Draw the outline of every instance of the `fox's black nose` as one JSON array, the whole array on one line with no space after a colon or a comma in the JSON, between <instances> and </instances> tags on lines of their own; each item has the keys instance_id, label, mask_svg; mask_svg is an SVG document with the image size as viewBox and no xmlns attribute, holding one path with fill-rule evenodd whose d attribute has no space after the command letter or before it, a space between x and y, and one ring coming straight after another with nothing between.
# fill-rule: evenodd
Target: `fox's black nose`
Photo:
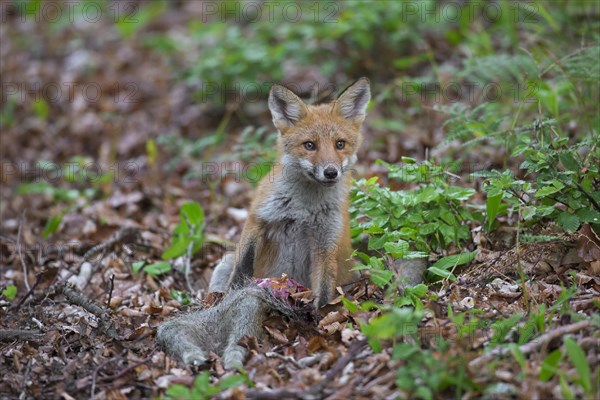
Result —
<instances>
[{"instance_id":1,"label":"fox's black nose","mask_svg":"<svg viewBox=\"0 0 600 400\"><path fill-rule=\"evenodd\" d=\"M330 179L334 179L338 176L338 172L336 168L332 166L329 166L324 169L324 174L325 178Z\"/></svg>"}]
</instances>

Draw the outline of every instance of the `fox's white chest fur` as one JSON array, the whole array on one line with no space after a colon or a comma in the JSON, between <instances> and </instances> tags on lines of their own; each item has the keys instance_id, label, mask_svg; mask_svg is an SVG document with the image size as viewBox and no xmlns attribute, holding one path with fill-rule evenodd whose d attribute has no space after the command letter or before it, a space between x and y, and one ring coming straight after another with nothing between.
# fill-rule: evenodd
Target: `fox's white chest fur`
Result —
<instances>
[{"instance_id":1,"label":"fox's white chest fur","mask_svg":"<svg viewBox=\"0 0 600 400\"><path fill-rule=\"evenodd\" d=\"M344 198L346 190L343 181L332 187L325 187L315 183L299 180L292 183L285 177L279 175L274 183L274 189L256 209L258 220L263 226L267 245L275 245L278 250L277 260L273 262L272 276L280 276L284 273L294 277L302 284L308 285L310 281L309 276L314 263L314 254L318 251L331 251L341 230L342 224L342 204L340 200Z\"/></svg>"}]
</instances>

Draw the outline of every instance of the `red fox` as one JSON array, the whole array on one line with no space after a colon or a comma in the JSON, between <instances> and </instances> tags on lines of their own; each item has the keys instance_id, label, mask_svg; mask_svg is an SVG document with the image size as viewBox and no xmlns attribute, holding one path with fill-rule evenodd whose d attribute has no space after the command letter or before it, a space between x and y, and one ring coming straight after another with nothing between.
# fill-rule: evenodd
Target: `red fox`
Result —
<instances>
[{"instance_id":1,"label":"red fox","mask_svg":"<svg viewBox=\"0 0 600 400\"><path fill-rule=\"evenodd\" d=\"M235 254L226 255L214 271L210 284L210 291L222 291L241 286L249 278L279 277L284 273L313 290L318 308L327 304L335 293L336 286L347 283L353 279L348 209L351 180L350 171L357 159L357 153L362 141L360 129L366 115L366 109L370 99L369 79L361 78L349 86L334 102L314 106L305 104L299 97L283 86L273 85L270 91L268 103L275 127L279 130L278 147L278 162L268 176L261 181L255 195Z\"/></svg>"},{"instance_id":2,"label":"red fox","mask_svg":"<svg viewBox=\"0 0 600 400\"><path fill-rule=\"evenodd\" d=\"M283 86L275 85L271 88L268 102L275 126L279 131L278 147L279 159L271 174L262 180L254 197L236 254L227 254L214 271L210 284L210 290L223 292L243 286L252 276L261 278L280 277L283 273L314 290L317 307L327 304L335 293L335 287L353 280L348 208L351 179L350 171L357 158L356 154L362 140L360 130L370 98L369 81L363 77L346 89L333 103L314 106L304 104L301 99ZM240 290L231 290L218 306L188 313L161 324L156 337L169 354L187 364L200 365L206 362L210 350L223 356L223 364L227 369L242 365L246 350L237 343L244 335L262 337L262 325L265 318L273 311L292 316L295 312L257 286L250 285Z\"/></svg>"}]
</instances>

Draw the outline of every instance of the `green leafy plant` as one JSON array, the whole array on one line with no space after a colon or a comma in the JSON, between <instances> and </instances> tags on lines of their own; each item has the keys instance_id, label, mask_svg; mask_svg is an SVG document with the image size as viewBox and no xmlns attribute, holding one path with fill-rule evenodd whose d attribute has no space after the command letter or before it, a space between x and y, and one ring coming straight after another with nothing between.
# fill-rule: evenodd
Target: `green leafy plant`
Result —
<instances>
[{"instance_id":1,"label":"green leafy plant","mask_svg":"<svg viewBox=\"0 0 600 400\"><path fill-rule=\"evenodd\" d=\"M5 297L10 301L14 300L16 296L17 292L17 290L16 286L12 285L8 285L3 289L1 293Z\"/></svg>"},{"instance_id":2,"label":"green leafy plant","mask_svg":"<svg viewBox=\"0 0 600 400\"><path fill-rule=\"evenodd\" d=\"M562 352L558 349L550 353L546 357L542 363L540 370L539 379L544 382L549 380L558 370L558 365L562 358Z\"/></svg>"},{"instance_id":3,"label":"green leafy plant","mask_svg":"<svg viewBox=\"0 0 600 400\"><path fill-rule=\"evenodd\" d=\"M393 259L411 259L439 255L449 247L462 248L466 246L470 238L470 224L474 221L481 221L481 214L470 209L465 203L476 192L472 189L448 184L450 166L438 165L428 161L417 164L414 159L404 158L404 165L398 166L379 161L389 169L388 179L417 185L414 190L393 190L377 183L378 177L360 180L352 187L350 212L352 217L351 233L353 237L368 236L367 250L386 254ZM440 259L435 265L428 269L431 276L454 279L451 270L457 266L468 263L474 258L476 253L470 252ZM393 275L384 268L382 257L374 257L358 252L364 264L357 268L371 270L371 281L381 286L388 283Z\"/></svg>"},{"instance_id":4,"label":"green leafy plant","mask_svg":"<svg viewBox=\"0 0 600 400\"><path fill-rule=\"evenodd\" d=\"M454 269L458 266L468 264L476 257L477 251L462 253L448 256L441 258L428 268L428 272L432 275L453 280L457 279L453 273Z\"/></svg>"},{"instance_id":5,"label":"green leafy plant","mask_svg":"<svg viewBox=\"0 0 600 400\"><path fill-rule=\"evenodd\" d=\"M516 156L522 152L526 158L521 167L535 176L535 198L537 202L533 204L533 210L525 213L525 219L538 210L534 206L551 208L552 212L547 217L554 219L564 229L570 231L577 230L581 223L590 223L600 227L600 147L600 139L597 135L585 138L575 145L569 144L567 137L549 137L544 139L544 133L540 133L537 140L516 149ZM591 149L586 156L579 155L578 151L585 148Z\"/></svg>"},{"instance_id":6,"label":"green leafy plant","mask_svg":"<svg viewBox=\"0 0 600 400\"><path fill-rule=\"evenodd\" d=\"M162 254L163 261L158 261L148 264L146 260L139 260L132 263L132 269L134 273L144 272L150 275L155 276L169 272L173 269L169 260L184 256L189 261L194 254L201 248L204 243L204 212L200 204L196 202L189 202L182 205L179 212L180 218L180 222L174 227L170 245ZM190 271L185 271L186 277ZM184 263L188 266L189 262Z\"/></svg>"},{"instance_id":7,"label":"green leafy plant","mask_svg":"<svg viewBox=\"0 0 600 400\"><path fill-rule=\"evenodd\" d=\"M193 301L190 297L188 293L184 291L174 290L176 289L171 289L170 293L174 300L178 301L178 302L184 306L191 304Z\"/></svg>"},{"instance_id":8,"label":"green leafy plant","mask_svg":"<svg viewBox=\"0 0 600 400\"><path fill-rule=\"evenodd\" d=\"M155 276L163 274L169 272L172 268L170 263L165 261L159 261L147 265L143 267L143 271L150 275Z\"/></svg>"},{"instance_id":9,"label":"green leafy plant","mask_svg":"<svg viewBox=\"0 0 600 400\"><path fill-rule=\"evenodd\" d=\"M524 155L525 159L521 165L527 174L536 178L533 182L515 178L512 171L492 171L475 173L474 176L484 177L484 188L488 193L486 208L487 212L486 229L491 230L497 226L495 219L498 215L515 213L519 209L526 227L547 220L555 221L563 230L576 231L584 222L600 228L600 151L598 147L600 139L592 137L585 138L576 145L569 145L567 138L558 137L549 143L541 138L534 141L525 140L524 144L515 150L515 155ZM583 148L590 149L586 156L581 156L577 151Z\"/></svg>"},{"instance_id":10,"label":"green leafy plant","mask_svg":"<svg viewBox=\"0 0 600 400\"><path fill-rule=\"evenodd\" d=\"M484 187L487 192L485 230L489 232L500 226L496 217L516 215L523 220L525 229L540 222L554 221L565 231L574 231L586 222L599 228L600 214L600 142L600 119L597 112L586 105L600 89L600 84L591 77L600 77L597 58L600 54L600 46L593 45L574 52L560 59L546 50L546 57L534 57L533 53L484 55L466 61L458 76L478 80L482 83L494 82L506 90L512 87L513 96L505 95L496 100L470 105L463 102L447 105L436 105L436 109L450 115L445 123L448 141L461 139L463 148L471 148L484 140L505 149L504 165L508 167L510 163L519 162L519 179L516 173L508 169L501 171L479 171L472 176L484 178ZM543 17L553 21L556 16L544 13ZM573 125L577 125L577 133L573 133Z\"/></svg>"},{"instance_id":11,"label":"green leafy plant","mask_svg":"<svg viewBox=\"0 0 600 400\"><path fill-rule=\"evenodd\" d=\"M135 35L138 31L151 22L163 13L165 9L165 1L152 1L154 2L142 3L124 3L124 6L120 7L113 7L113 12L117 18L115 18L115 26L120 35L124 38L130 38Z\"/></svg>"},{"instance_id":12,"label":"green leafy plant","mask_svg":"<svg viewBox=\"0 0 600 400\"><path fill-rule=\"evenodd\" d=\"M17 189L17 195L45 193L50 195L55 202L63 201L68 203L72 203L82 200L85 202L97 196L100 192L100 186L114 179L114 171L109 171L103 172L93 161L91 158L80 156L74 156L69 159L69 161L61 165L46 160L38 161L35 167L40 171L41 177L48 180L40 180L32 182L28 182L20 184Z\"/></svg>"},{"instance_id":13,"label":"green leafy plant","mask_svg":"<svg viewBox=\"0 0 600 400\"><path fill-rule=\"evenodd\" d=\"M571 381L579 385L583 389L587 396L593 396L593 389L591 369L584 351L572 337L567 336L563 339L565 352L564 353L559 349L552 351L543 361L540 370L539 379L544 382L552 378L553 376L558 374L562 390L565 397L574 397L571 391L568 387L567 382ZM567 376L565 372L559 368L560 362L566 359L569 360L577 372L577 376L573 378Z\"/></svg>"},{"instance_id":14,"label":"green leafy plant","mask_svg":"<svg viewBox=\"0 0 600 400\"><path fill-rule=\"evenodd\" d=\"M379 250L384 248L386 243L394 243L401 239L408 242L412 251L419 251L420 253L399 254L409 259L439 253L451 245L462 247L470 237L469 222L480 219L480 215L472 211L462 203L470 199L476 190L458 186L452 186L447 183L448 166L438 165L428 161L417 164L414 159L404 158L405 164L400 166L379 162L389 168L388 178L408 183L414 183L418 186L412 190L392 190L377 184L377 178L358 181L351 193L352 205L350 209L353 220L352 232L354 237L362 233L369 235L369 250Z\"/></svg>"},{"instance_id":15,"label":"green leafy plant","mask_svg":"<svg viewBox=\"0 0 600 400\"><path fill-rule=\"evenodd\" d=\"M184 178L196 178L211 183L215 180L222 178L222 174L231 174L232 170L238 173L240 177L256 186L260 180L270 172L276 157L276 148L277 132L269 131L265 128L256 128L252 126L248 126L242 130L237 141L228 152L216 152L217 147L223 144L229 132L225 128L226 123L220 125L224 125L211 134L206 135L199 139L180 138L175 135L163 135L158 138L158 142L165 150L173 155L165 167L170 170L180 163L188 161L191 165ZM230 168L215 168L207 167L206 160L210 159L216 163L232 163ZM202 158L202 163L192 161Z\"/></svg>"},{"instance_id":16,"label":"green leafy plant","mask_svg":"<svg viewBox=\"0 0 600 400\"><path fill-rule=\"evenodd\" d=\"M368 270L370 273L369 278L373 283L382 288L389 284L393 276L393 272L386 268L381 257L369 256L363 253L358 253L359 257L361 257L365 263L356 266L353 270Z\"/></svg>"},{"instance_id":17,"label":"green leafy plant","mask_svg":"<svg viewBox=\"0 0 600 400\"><path fill-rule=\"evenodd\" d=\"M227 389L233 388L245 384L250 387L254 386L253 382L245 372L240 370L238 374L231 375L222 379L214 385L210 381L210 371L202 371L195 379L192 388L179 384L172 385L167 389L166 394L162 399L169 400L187 400L192 399L203 400L207 400Z\"/></svg>"},{"instance_id":18,"label":"green leafy plant","mask_svg":"<svg viewBox=\"0 0 600 400\"><path fill-rule=\"evenodd\" d=\"M48 104L42 97L35 99L32 104L32 107L34 112L38 118L45 121L48 118L50 110Z\"/></svg>"},{"instance_id":19,"label":"green leafy plant","mask_svg":"<svg viewBox=\"0 0 600 400\"><path fill-rule=\"evenodd\" d=\"M497 346L507 341L507 337L512 330L515 329L523 317L523 313L517 313L507 318L501 318L492 323L491 327L494 333L490 341L490 347L492 348Z\"/></svg>"},{"instance_id":20,"label":"green leafy plant","mask_svg":"<svg viewBox=\"0 0 600 400\"><path fill-rule=\"evenodd\" d=\"M205 222L204 219L204 212L200 204L196 202L190 202L182 205L180 209L180 222L175 226L170 246L163 252L162 257L165 260L177 258L187 253L191 256L199 250L204 242L204 235L203 231Z\"/></svg>"},{"instance_id":21,"label":"green leafy plant","mask_svg":"<svg viewBox=\"0 0 600 400\"><path fill-rule=\"evenodd\" d=\"M431 399L436 398L436 394L442 392L451 385L455 386L458 392L472 388L473 384L466 375L464 363L457 359L440 359L439 354L445 351L447 344L443 341L436 342L436 349L424 349L419 345L418 332L419 321L423 316L423 312L416 310L411 307L384 307L382 308L383 314L367 323L361 324L361 330L367 338L370 345L375 352L381 351L387 341L392 341L392 358L402 362L398 369L396 383L398 387L405 391L412 397L422 399ZM415 293L419 298L423 292L424 287L418 287Z\"/></svg>"},{"instance_id":22,"label":"green leafy plant","mask_svg":"<svg viewBox=\"0 0 600 400\"><path fill-rule=\"evenodd\" d=\"M564 340L565 347L567 355L570 361L576 369L578 375L574 382L578 383L583 388L587 395L592 396L592 385L590 367L585 353L575 340L568 336Z\"/></svg>"},{"instance_id":23,"label":"green leafy plant","mask_svg":"<svg viewBox=\"0 0 600 400\"><path fill-rule=\"evenodd\" d=\"M166 261L159 261L152 263L148 263L144 260L140 260L132 263L132 269L134 273L139 273L143 271L144 272L152 276L157 276L168 272L172 270L172 267L170 263Z\"/></svg>"},{"instance_id":24,"label":"green leafy plant","mask_svg":"<svg viewBox=\"0 0 600 400\"><path fill-rule=\"evenodd\" d=\"M422 299L426 298L428 294L428 286L422 283L411 287L405 287L402 295L396 297L393 303L395 307L412 306L416 311L423 309Z\"/></svg>"},{"instance_id":25,"label":"green leafy plant","mask_svg":"<svg viewBox=\"0 0 600 400\"><path fill-rule=\"evenodd\" d=\"M56 214L49 218L42 232L42 238L45 239L58 230L62 221L62 215L60 214Z\"/></svg>"},{"instance_id":26,"label":"green leafy plant","mask_svg":"<svg viewBox=\"0 0 600 400\"><path fill-rule=\"evenodd\" d=\"M139 273L146 264L146 261L142 260L131 263L133 272L138 273Z\"/></svg>"}]
</instances>

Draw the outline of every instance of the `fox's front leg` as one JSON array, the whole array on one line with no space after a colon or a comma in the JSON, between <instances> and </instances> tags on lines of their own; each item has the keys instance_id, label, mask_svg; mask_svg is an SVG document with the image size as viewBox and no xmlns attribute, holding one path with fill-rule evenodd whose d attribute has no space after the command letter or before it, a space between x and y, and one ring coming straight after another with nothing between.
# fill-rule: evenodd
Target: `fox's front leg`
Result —
<instances>
[{"instance_id":1,"label":"fox's front leg","mask_svg":"<svg viewBox=\"0 0 600 400\"><path fill-rule=\"evenodd\" d=\"M328 304L335 294L338 267L337 262L337 245L334 244L328 247L321 247L317 245L317 249L311 273L311 287L316 298L315 303L318 308Z\"/></svg>"},{"instance_id":2,"label":"fox's front leg","mask_svg":"<svg viewBox=\"0 0 600 400\"><path fill-rule=\"evenodd\" d=\"M247 237L242 237L235 254L234 266L229 280L228 287L233 288L243 286L245 281L253 276L254 272L254 263L256 255L256 242Z\"/></svg>"},{"instance_id":3,"label":"fox's front leg","mask_svg":"<svg viewBox=\"0 0 600 400\"><path fill-rule=\"evenodd\" d=\"M241 242L235 252L226 254L214 270L210 281L209 288L209 292L225 292L231 288L241 286L246 279L250 278L253 274L253 269L256 247L252 242Z\"/></svg>"}]
</instances>

